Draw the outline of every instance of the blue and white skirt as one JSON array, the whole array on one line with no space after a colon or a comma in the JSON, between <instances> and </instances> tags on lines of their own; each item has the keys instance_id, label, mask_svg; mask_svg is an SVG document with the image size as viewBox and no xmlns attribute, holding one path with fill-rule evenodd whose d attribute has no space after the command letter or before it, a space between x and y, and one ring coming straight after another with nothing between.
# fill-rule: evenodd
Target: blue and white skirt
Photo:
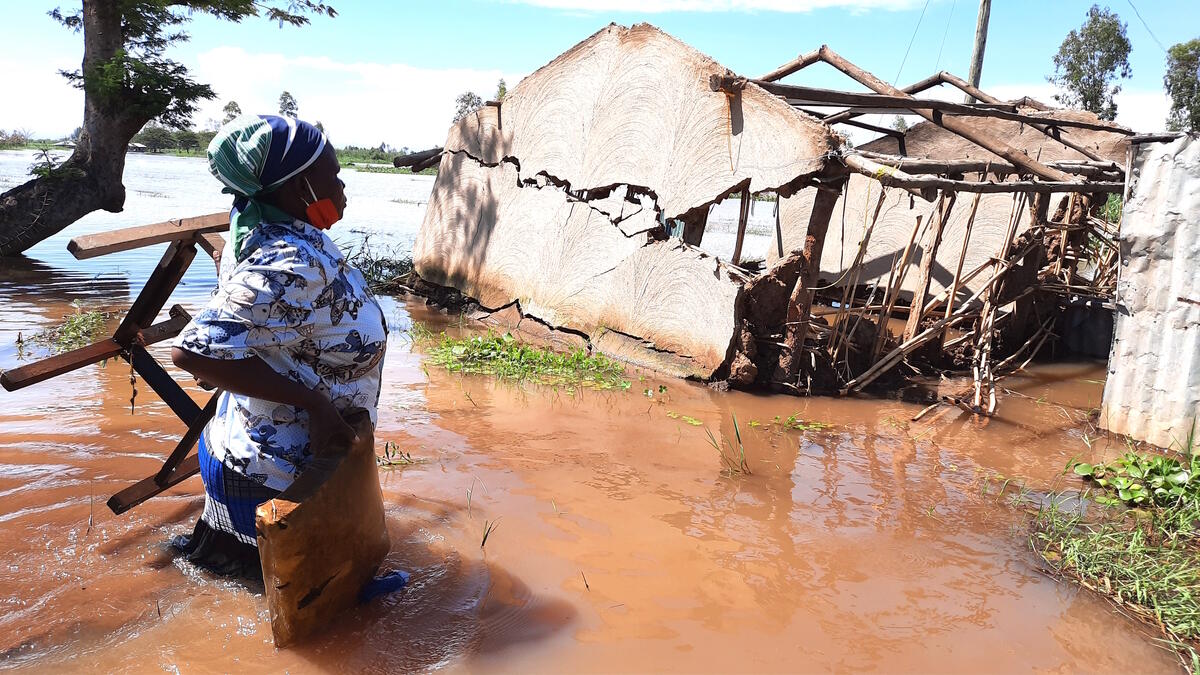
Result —
<instances>
[{"instance_id":1,"label":"blue and white skirt","mask_svg":"<svg viewBox=\"0 0 1200 675\"><path fill-rule=\"evenodd\" d=\"M202 433L198 448L198 454L201 477L205 490L205 505L201 517L189 537L176 537L171 544L185 555L189 561L219 574L234 576L261 577L261 568L256 541L255 514L257 506L277 496L279 492L258 483L229 468L209 452Z\"/></svg>"}]
</instances>

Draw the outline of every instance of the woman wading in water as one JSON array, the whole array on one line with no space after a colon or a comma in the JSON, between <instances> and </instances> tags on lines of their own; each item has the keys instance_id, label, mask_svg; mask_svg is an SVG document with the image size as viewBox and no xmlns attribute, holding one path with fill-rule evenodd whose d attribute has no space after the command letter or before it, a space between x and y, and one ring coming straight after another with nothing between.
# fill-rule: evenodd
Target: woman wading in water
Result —
<instances>
[{"instance_id":1,"label":"woman wading in water","mask_svg":"<svg viewBox=\"0 0 1200 675\"><path fill-rule=\"evenodd\" d=\"M341 417L348 409L366 408L375 423L387 332L385 319L362 274L350 264L325 231L341 218L347 203L335 153L323 133L308 123L281 117L245 115L230 122L214 138L208 149L210 170L234 197L229 241L222 256L218 287L207 305L178 336L172 351L173 362L203 383L223 389L214 417L200 436L198 454L206 496L203 514L189 537L177 537L172 542L190 561L218 573L252 577L261 575L255 532L255 508L289 486L312 458L333 444L353 440L354 432Z\"/></svg>"}]
</instances>

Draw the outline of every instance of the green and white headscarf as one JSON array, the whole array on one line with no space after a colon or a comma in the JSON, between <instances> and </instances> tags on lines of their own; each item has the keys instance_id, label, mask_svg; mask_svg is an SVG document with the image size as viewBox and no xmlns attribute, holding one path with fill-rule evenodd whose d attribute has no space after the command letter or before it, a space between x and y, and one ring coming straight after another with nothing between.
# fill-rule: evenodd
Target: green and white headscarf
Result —
<instances>
[{"instance_id":1,"label":"green and white headscarf","mask_svg":"<svg viewBox=\"0 0 1200 675\"><path fill-rule=\"evenodd\" d=\"M275 207L260 201L257 197L271 192L312 165L324 150L327 140L325 134L309 123L290 118L271 115L241 115L223 126L209 144L208 156L211 173L226 186L222 191L235 196L230 225L234 252L239 262L251 252L243 252L242 247L249 233L263 221L291 221L292 217Z\"/></svg>"}]
</instances>

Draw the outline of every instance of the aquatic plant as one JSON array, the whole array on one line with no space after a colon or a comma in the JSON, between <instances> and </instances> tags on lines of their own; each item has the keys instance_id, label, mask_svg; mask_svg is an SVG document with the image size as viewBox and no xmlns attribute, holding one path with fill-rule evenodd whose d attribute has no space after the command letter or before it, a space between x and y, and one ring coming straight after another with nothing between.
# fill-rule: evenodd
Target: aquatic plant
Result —
<instances>
[{"instance_id":1,"label":"aquatic plant","mask_svg":"<svg viewBox=\"0 0 1200 675\"><path fill-rule=\"evenodd\" d=\"M1048 565L1050 573L1075 582L1110 599L1124 611L1160 629L1166 643L1176 650L1186 671L1195 672L1200 668L1200 483L1195 477L1198 465L1193 434L1186 439L1181 455L1173 456L1128 451L1115 461L1099 464L1072 462L1066 471L1084 479L1091 487L1076 494L1052 496L1034 515L1030 544Z\"/></svg>"},{"instance_id":2,"label":"aquatic plant","mask_svg":"<svg viewBox=\"0 0 1200 675\"><path fill-rule=\"evenodd\" d=\"M686 415L682 415L673 411L667 411L666 414L669 418L679 420L692 426L700 426L704 423L702 421L694 417Z\"/></svg>"},{"instance_id":3,"label":"aquatic plant","mask_svg":"<svg viewBox=\"0 0 1200 675\"><path fill-rule=\"evenodd\" d=\"M103 332L107 321L113 314L96 310L83 310L80 302L76 301L72 305L74 312L64 316L60 324L42 330L27 338L18 335L17 344L18 354L24 356L24 350L30 345L47 350L53 354L58 354L86 346L98 340Z\"/></svg>"},{"instance_id":4,"label":"aquatic plant","mask_svg":"<svg viewBox=\"0 0 1200 675\"><path fill-rule=\"evenodd\" d=\"M415 460L411 455L411 453L403 451L397 443L390 441L385 441L382 455L376 455L377 464L380 468L391 469L401 466L409 466L417 463L421 460Z\"/></svg>"},{"instance_id":5,"label":"aquatic plant","mask_svg":"<svg viewBox=\"0 0 1200 675\"><path fill-rule=\"evenodd\" d=\"M736 442L736 446L726 437L722 434L722 442L718 442L716 438L709 429L705 428L709 443L718 453L724 466L722 473L730 477L737 475L750 475L751 471L748 464L737 418L733 414L733 423Z\"/></svg>"},{"instance_id":6,"label":"aquatic plant","mask_svg":"<svg viewBox=\"0 0 1200 675\"><path fill-rule=\"evenodd\" d=\"M792 414L785 418L776 414L773 420L773 424L780 429L784 431L811 431L828 429L831 425L825 423L812 421L803 421L798 412Z\"/></svg>"},{"instance_id":7,"label":"aquatic plant","mask_svg":"<svg viewBox=\"0 0 1200 675\"><path fill-rule=\"evenodd\" d=\"M485 525L481 545L481 549L485 547L487 541L490 535L497 529L499 518L495 519L497 520L489 521L485 520Z\"/></svg>"},{"instance_id":8,"label":"aquatic plant","mask_svg":"<svg viewBox=\"0 0 1200 675\"><path fill-rule=\"evenodd\" d=\"M393 247L372 246L368 235L351 254L347 255L347 261L362 272L372 293L391 294L403 290L413 270L412 253L399 251Z\"/></svg>"},{"instance_id":9,"label":"aquatic plant","mask_svg":"<svg viewBox=\"0 0 1200 675\"><path fill-rule=\"evenodd\" d=\"M1162 456L1150 456L1128 451L1124 456L1108 463L1098 464L1079 462L1072 467L1073 472L1103 489L1104 493L1094 498L1102 504L1113 506L1123 503L1135 506L1151 503L1160 506L1176 503L1186 498L1197 499L1200 495L1200 482L1189 467L1184 467L1178 459Z\"/></svg>"},{"instance_id":10,"label":"aquatic plant","mask_svg":"<svg viewBox=\"0 0 1200 675\"><path fill-rule=\"evenodd\" d=\"M552 386L563 385L585 386L596 389L628 389L630 385L621 364L604 356L577 349L564 353L522 342L509 333L500 335L492 333L462 338L451 337L443 333L437 336L423 332L428 330L414 326L410 333L415 343L428 343L428 361L452 372L489 375L505 379L535 382Z\"/></svg>"}]
</instances>

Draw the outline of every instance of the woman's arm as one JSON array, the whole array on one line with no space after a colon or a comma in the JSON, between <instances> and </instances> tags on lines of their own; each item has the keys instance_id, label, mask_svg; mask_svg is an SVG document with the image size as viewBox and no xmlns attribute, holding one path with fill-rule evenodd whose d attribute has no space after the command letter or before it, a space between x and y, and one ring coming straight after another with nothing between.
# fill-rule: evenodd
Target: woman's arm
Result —
<instances>
[{"instance_id":1,"label":"woman's arm","mask_svg":"<svg viewBox=\"0 0 1200 675\"><path fill-rule=\"evenodd\" d=\"M175 346L172 350L172 361L178 367L192 374L199 380L234 393L296 407L308 411L310 424L310 442L315 455L321 449L353 442L357 439L352 427L346 423L328 398L280 374L257 356L234 360L210 358Z\"/></svg>"}]
</instances>

